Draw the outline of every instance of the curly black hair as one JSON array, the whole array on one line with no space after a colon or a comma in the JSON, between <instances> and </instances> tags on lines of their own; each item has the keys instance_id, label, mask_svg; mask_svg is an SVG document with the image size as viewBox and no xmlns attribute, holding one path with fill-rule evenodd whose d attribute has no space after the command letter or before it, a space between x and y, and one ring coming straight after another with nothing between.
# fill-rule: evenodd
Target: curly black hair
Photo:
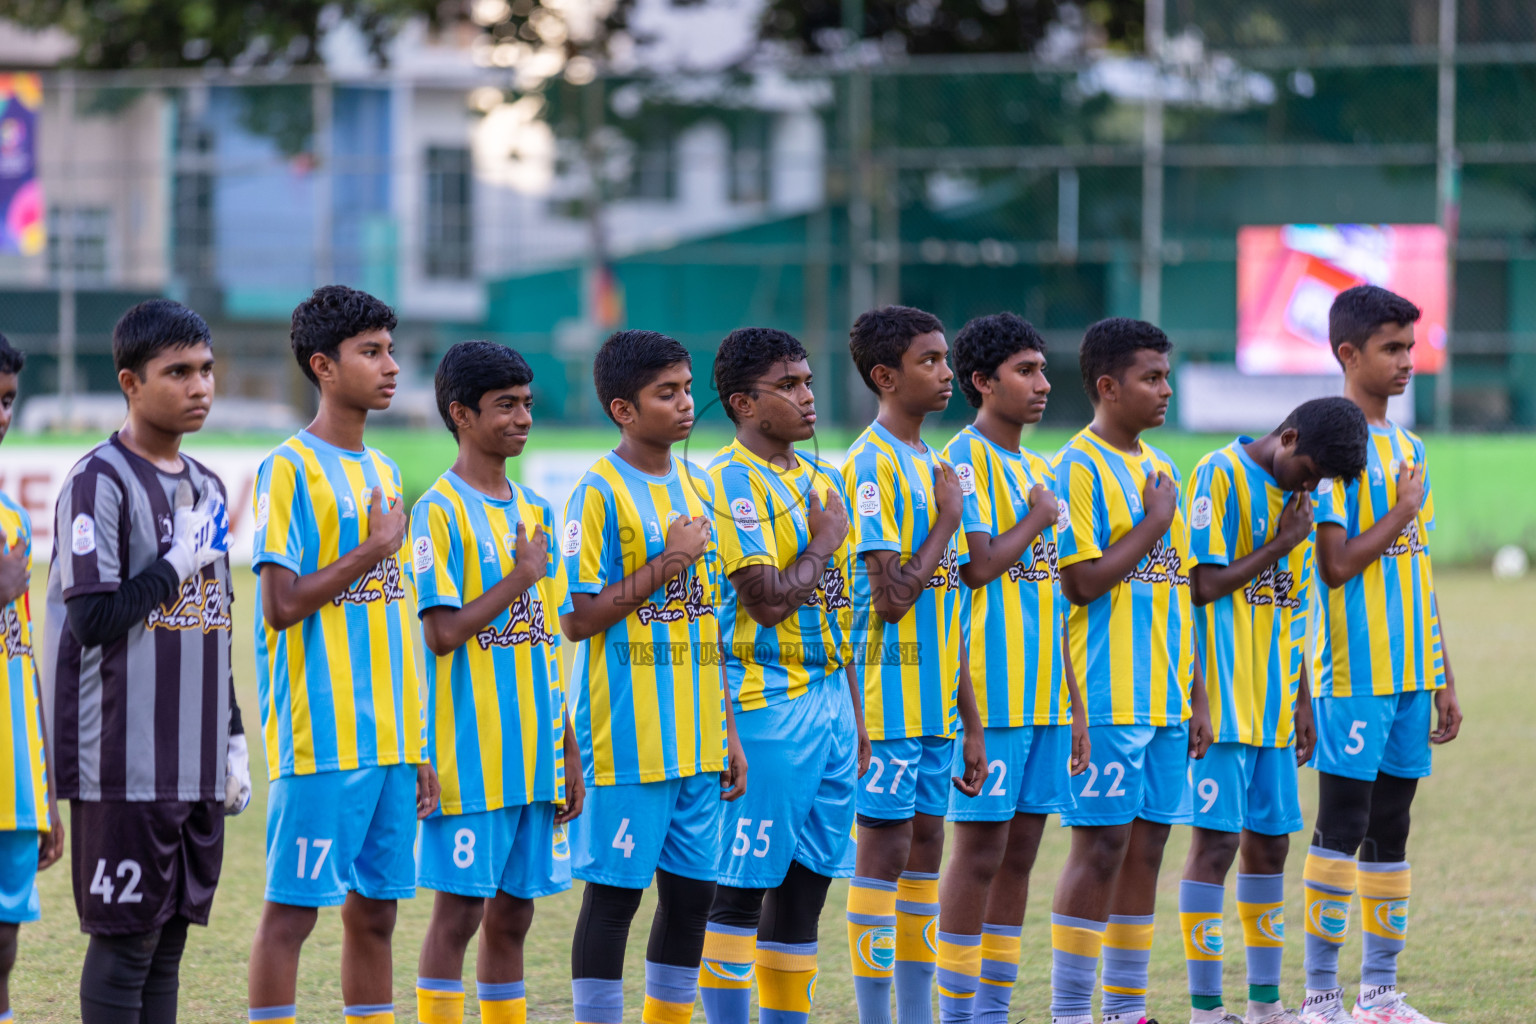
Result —
<instances>
[{"instance_id":1,"label":"curly black hair","mask_svg":"<svg viewBox=\"0 0 1536 1024\"><path fill-rule=\"evenodd\" d=\"M18 374L24 367L26 360L25 353L15 348L4 334L0 332L0 374Z\"/></svg>"},{"instance_id":2,"label":"curly black hair","mask_svg":"<svg viewBox=\"0 0 1536 1024\"><path fill-rule=\"evenodd\" d=\"M920 335L944 330L942 322L931 313L910 307L895 305L889 305L861 313L850 330L849 350L865 384L872 392L879 393L871 377L872 369L880 364L899 370L902 358L914 338Z\"/></svg>"},{"instance_id":3,"label":"curly black hair","mask_svg":"<svg viewBox=\"0 0 1536 1024\"><path fill-rule=\"evenodd\" d=\"M204 319L196 312L174 300L161 298L147 300L132 307L121 316L114 327L112 337L114 368L118 371L127 369L142 379L145 365L163 350L211 343L211 333Z\"/></svg>"},{"instance_id":4,"label":"curly black hair","mask_svg":"<svg viewBox=\"0 0 1536 1024\"><path fill-rule=\"evenodd\" d=\"M1361 285L1345 290L1335 297L1329 312L1329 341L1336 358L1342 344L1349 342L1359 348L1380 328L1388 324L1401 326L1417 322L1421 316L1421 310L1409 300L1386 289L1372 285Z\"/></svg>"},{"instance_id":5,"label":"curly black hair","mask_svg":"<svg viewBox=\"0 0 1536 1024\"><path fill-rule=\"evenodd\" d=\"M973 373L979 373L990 379L996 379L998 367L1017 352L1027 349L1045 353L1045 342L1032 324L1010 311L973 318L963 326L954 338L953 353L956 375L967 402L974 408L981 408L982 396L973 383Z\"/></svg>"},{"instance_id":6,"label":"curly black hair","mask_svg":"<svg viewBox=\"0 0 1536 1024\"><path fill-rule=\"evenodd\" d=\"M342 341L375 330L393 331L398 323L396 312L381 300L365 292L342 285L329 285L318 288L293 310L290 339L293 352L301 368L310 381L318 386L318 380L310 364L311 357L318 352L336 359Z\"/></svg>"},{"instance_id":7,"label":"curly black hair","mask_svg":"<svg viewBox=\"0 0 1536 1024\"><path fill-rule=\"evenodd\" d=\"M508 346L482 340L458 342L450 347L442 358L435 373L434 386L437 405L442 419L455 438L459 435L450 413L450 404L457 402L469 409L479 410L481 400L486 393L531 384L534 374L522 355Z\"/></svg>"},{"instance_id":8,"label":"curly black hair","mask_svg":"<svg viewBox=\"0 0 1536 1024\"><path fill-rule=\"evenodd\" d=\"M773 328L745 327L731 331L719 346L713 363L712 378L721 403L733 423L738 422L729 400L734 394L753 391L752 383L777 362L809 359L808 355L800 341L787 332Z\"/></svg>"},{"instance_id":9,"label":"curly black hair","mask_svg":"<svg viewBox=\"0 0 1536 1024\"><path fill-rule=\"evenodd\" d=\"M615 331L601 346L594 359L593 374L595 388L605 413L612 419L611 402L617 398L636 403L640 392L668 367L680 363L691 365L691 358L683 345L671 337L656 331L633 329Z\"/></svg>"},{"instance_id":10,"label":"curly black hair","mask_svg":"<svg viewBox=\"0 0 1536 1024\"><path fill-rule=\"evenodd\" d=\"M1171 351L1172 345L1166 334L1158 327L1148 322L1129 318L1116 317L1098 321L1088 327L1080 347L1079 357L1084 387L1092 403L1096 406L1099 399L1097 385L1099 378L1106 375L1118 379L1133 360L1138 350L1146 349L1165 354Z\"/></svg>"},{"instance_id":11,"label":"curly black hair","mask_svg":"<svg viewBox=\"0 0 1536 1024\"><path fill-rule=\"evenodd\" d=\"M1294 428L1297 432L1295 451L1297 456L1310 456L1324 478L1341 478L1347 481L1357 478L1366 468L1369 427L1364 413L1354 402L1342 397L1327 397L1307 401L1293 410L1274 433Z\"/></svg>"}]
</instances>

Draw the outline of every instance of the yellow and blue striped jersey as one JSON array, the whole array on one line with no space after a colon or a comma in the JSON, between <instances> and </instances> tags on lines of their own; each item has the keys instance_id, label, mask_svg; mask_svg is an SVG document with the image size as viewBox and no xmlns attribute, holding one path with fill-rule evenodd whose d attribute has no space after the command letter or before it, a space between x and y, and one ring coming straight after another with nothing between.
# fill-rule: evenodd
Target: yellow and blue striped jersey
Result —
<instances>
[{"instance_id":1,"label":"yellow and blue striped jersey","mask_svg":"<svg viewBox=\"0 0 1536 1024\"><path fill-rule=\"evenodd\" d=\"M520 521L530 539L541 528L547 538L549 557L543 578L513 601L464 645L443 657L426 652L427 751L441 785L441 813L453 815L565 798L563 749L565 698L561 671L559 614L570 609L562 563L557 558L558 531L551 506L533 491L509 480L513 497L499 500L480 492L449 470L416 503L412 513L412 558L420 615L439 607L457 609L477 599L513 571L517 528Z\"/></svg>"},{"instance_id":2,"label":"yellow and blue striped jersey","mask_svg":"<svg viewBox=\"0 0 1536 1024\"><path fill-rule=\"evenodd\" d=\"M1055 527L1048 527L1001 576L979 589L962 589L962 617L968 639L970 673L982 725L989 728L1058 724L1072 721L1063 668L1061 619L1065 606L1059 591ZM971 425L961 430L943 451L943 458L956 469L964 498L961 532L1000 535L1013 527L1029 512L1028 495L1036 484L1053 487L1054 475L1046 458L1025 448L1015 452L1000 448Z\"/></svg>"},{"instance_id":3,"label":"yellow and blue striped jersey","mask_svg":"<svg viewBox=\"0 0 1536 1024\"><path fill-rule=\"evenodd\" d=\"M1129 724L1176 725L1189 718L1193 667L1192 617L1188 583L1189 536L1183 511L1177 509L1170 529L1128 575L1088 606L1069 605L1068 621L1069 648L1074 672L1086 699L1089 725ZM1057 532L1059 569L1100 557L1105 549L1125 536L1145 516L1141 498L1146 479L1160 470L1178 484L1178 469L1167 455L1141 441L1137 455L1118 451L1084 427L1057 455L1054 462L1059 509Z\"/></svg>"},{"instance_id":4,"label":"yellow and blue striped jersey","mask_svg":"<svg viewBox=\"0 0 1536 1024\"><path fill-rule=\"evenodd\" d=\"M1255 746L1286 747L1294 743L1294 712L1305 648L1311 597L1313 541L1310 537L1242 587L1195 610L1195 634L1203 669L1215 742L1236 742ZM1193 562L1223 567L1252 553L1275 537L1284 506L1292 496L1243 449L1253 438L1243 437L1201 459L1196 466L1186 505Z\"/></svg>"},{"instance_id":5,"label":"yellow and blue striped jersey","mask_svg":"<svg viewBox=\"0 0 1536 1024\"><path fill-rule=\"evenodd\" d=\"M415 601L406 545L383 560L312 615L283 631L273 630L262 613L261 583L257 581L255 635L261 717L270 778L362 767L423 762L425 739L415 646ZM337 448L304 430L273 450L260 465L254 496L254 571L270 563L304 576L334 562L366 540L368 505L373 487L382 487L385 500L401 500L400 474L394 463L372 448L357 452Z\"/></svg>"},{"instance_id":6,"label":"yellow and blue striped jersey","mask_svg":"<svg viewBox=\"0 0 1536 1024\"><path fill-rule=\"evenodd\" d=\"M1438 615L1427 536L1434 527L1434 504L1427 475L1421 510L1378 560L1340 587L1323 590L1314 658L1316 693L1321 696L1385 695L1444 687L1444 675ZM1427 465L1422 439L1394 424L1370 427L1366 470L1353 481L1325 480L1317 488L1316 523L1344 526L1348 537L1358 536L1387 514L1396 501L1396 479L1401 464Z\"/></svg>"},{"instance_id":7,"label":"yellow and blue striped jersey","mask_svg":"<svg viewBox=\"0 0 1536 1024\"><path fill-rule=\"evenodd\" d=\"M653 594L622 621L578 645L572 680L576 698L573 724L583 753L586 780L593 785L634 784L721 770L725 761L725 691L719 659L717 548L713 542L704 556ZM560 542L571 593L595 594L629 576L664 550L667 529L677 517L711 516L713 490L708 476L677 456L665 477L642 473L611 452L585 474L569 498Z\"/></svg>"},{"instance_id":8,"label":"yellow and blue striped jersey","mask_svg":"<svg viewBox=\"0 0 1536 1024\"><path fill-rule=\"evenodd\" d=\"M46 765L39 707L39 695L33 646L29 595L24 593L0 610L0 641L8 686L6 698L0 709L0 831L48 830ZM0 530L5 535L0 547L7 554L19 546L25 548L27 570L31 570L32 529L29 516L22 507L6 495L0 494Z\"/></svg>"},{"instance_id":9,"label":"yellow and blue striped jersey","mask_svg":"<svg viewBox=\"0 0 1536 1024\"><path fill-rule=\"evenodd\" d=\"M843 685L843 670L850 658L852 545L848 539L828 560L817 586L801 608L774 627L763 627L741 608L731 575L743 568L764 563L782 571L803 554L811 539L805 510L812 491L823 501L829 488L849 507L840 470L815 456L796 451L796 466L784 470L763 460L736 440L716 453L708 468L717 498L714 515L721 566L719 616L726 674L736 710L747 711L793 700L826 678Z\"/></svg>"},{"instance_id":10,"label":"yellow and blue striped jersey","mask_svg":"<svg viewBox=\"0 0 1536 1024\"><path fill-rule=\"evenodd\" d=\"M957 531L921 594L899 623L887 623L873 611L870 574L859 564L854 573L854 657L863 691L866 726L871 740L953 735L958 724L957 699L960 670L961 612L959 566L969 559L963 531ZM918 452L875 421L855 440L843 468L844 482L855 503L850 523L856 558L875 551L895 551L904 559L910 558L927 537L937 518L932 471L940 456L930 445Z\"/></svg>"}]
</instances>

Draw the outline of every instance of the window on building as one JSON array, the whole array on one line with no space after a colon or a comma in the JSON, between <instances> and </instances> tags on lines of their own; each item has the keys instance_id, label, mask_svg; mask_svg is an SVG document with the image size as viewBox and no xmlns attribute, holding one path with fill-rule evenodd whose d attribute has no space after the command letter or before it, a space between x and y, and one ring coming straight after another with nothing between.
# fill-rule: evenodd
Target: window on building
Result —
<instances>
[{"instance_id":1,"label":"window on building","mask_svg":"<svg viewBox=\"0 0 1536 1024\"><path fill-rule=\"evenodd\" d=\"M676 180L675 134L668 129L659 128L646 134L635 150L628 191L628 195L633 198L659 200L675 199L677 189Z\"/></svg>"},{"instance_id":2,"label":"window on building","mask_svg":"<svg viewBox=\"0 0 1536 1024\"><path fill-rule=\"evenodd\" d=\"M68 263L77 284L106 284L108 275L110 245L111 211L105 207L82 207L50 205L47 218L49 270L57 276L66 265L64 250L68 248Z\"/></svg>"},{"instance_id":3,"label":"window on building","mask_svg":"<svg viewBox=\"0 0 1536 1024\"><path fill-rule=\"evenodd\" d=\"M744 203L764 202L769 196L770 136L771 122L769 116L757 111L739 111L734 114L730 127L731 153L730 197L733 202Z\"/></svg>"},{"instance_id":4,"label":"window on building","mask_svg":"<svg viewBox=\"0 0 1536 1024\"><path fill-rule=\"evenodd\" d=\"M433 146L426 149L425 170L426 195L423 223L423 263L426 276L430 278L462 280L473 276L473 181L470 150L466 147Z\"/></svg>"}]
</instances>

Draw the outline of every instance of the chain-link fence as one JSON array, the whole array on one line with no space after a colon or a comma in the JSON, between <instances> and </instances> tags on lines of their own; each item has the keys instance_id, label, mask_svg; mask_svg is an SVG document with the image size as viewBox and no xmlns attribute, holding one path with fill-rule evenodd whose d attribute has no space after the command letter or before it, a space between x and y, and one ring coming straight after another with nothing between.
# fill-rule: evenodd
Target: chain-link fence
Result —
<instances>
[{"instance_id":1,"label":"chain-link fence","mask_svg":"<svg viewBox=\"0 0 1536 1024\"><path fill-rule=\"evenodd\" d=\"M1238 328L1237 235L1242 226L1323 223L1437 224L1445 228L1451 269L1446 370L1418 380L1417 420L1476 429L1536 426L1536 67L1536 8L1507 0L1169 0L1161 26L1149 7L1147 52L1096 52L1067 24L1033 55L784 64L720 73L561 81L518 95L498 68L423 75L401 69L345 80L299 76L260 82L208 74L44 74L37 156L47 243L34 255L0 255L0 328L35 355L28 391L110 392L109 330L118 312L137 297L169 293L205 312L222 347L225 393L301 407L310 398L286 351L286 314L316 284L339 280L379 293L398 307L408 378L400 414L429 418L433 356L460 337L493 337L517 345L533 362L543 415L576 423L600 418L589 389L591 349L617 324L668 330L694 350L701 379L720 336L744 322L784 326L807 341L833 421L857 423L871 407L843 353L850 318L873 302L900 301L934 310L953 330L970 317L1008 307L1035 321L1057 352L1070 352L1086 323L1106 315L1146 315L1169 330L1182 362L1232 363ZM1077 386L1058 386L1050 417L1080 421L1086 409ZM1056 371L1071 385L1070 357Z\"/></svg>"}]
</instances>

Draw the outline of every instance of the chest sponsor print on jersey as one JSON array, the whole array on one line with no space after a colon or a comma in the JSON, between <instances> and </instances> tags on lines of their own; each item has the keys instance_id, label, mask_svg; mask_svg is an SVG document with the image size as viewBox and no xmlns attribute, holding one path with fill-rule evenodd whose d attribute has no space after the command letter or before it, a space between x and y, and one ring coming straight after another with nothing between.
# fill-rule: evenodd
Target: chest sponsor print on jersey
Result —
<instances>
[{"instance_id":1,"label":"chest sponsor print on jersey","mask_svg":"<svg viewBox=\"0 0 1536 1024\"><path fill-rule=\"evenodd\" d=\"M337 607L344 603L369 605L382 600L387 604L406 599L406 593L401 582L401 570L397 558L390 556L382 560L340 594L333 598L331 603Z\"/></svg>"},{"instance_id":2,"label":"chest sponsor print on jersey","mask_svg":"<svg viewBox=\"0 0 1536 1024\"><path fill-rule=\"evenodd\" d=\"M231 627L223 584L218 580L209 580L199 575L184 581L174 600L151 610L145 623L147 629L167 629L179 631L200 630L204 633Z\"/></svg>"},{"instance_id":3,"label":"chest sponsor print on jersey","mask_svg":"<svg viewBox=\"0 0 1536 1024\"><path fill-rule=\"evenodd\" d=\"M685 620L691 623L706 615L714 616L714 608L706 601L702 581L696 568L692 568L669 580L661 591L662 599L659 604L653 600L645 602L634 612L642 625L649 625L656 622L671 623Z\"/></svg>"},{"instance_id":4,"label":"chest sponsor print on jersey","mask_svg":"<svg viewBox=\"0 0 1536 1024\"><path fill-rule=\"evenodd\" d=\"M510 605L506 624L498 629L485 628L476 634L476 640L483 651L493 647L502 648L518 644L537 645L553 645L556 636L547 627L544 604L537 594L536 588L530 588L517 596Z\"/></svg>"}]
</instances>

